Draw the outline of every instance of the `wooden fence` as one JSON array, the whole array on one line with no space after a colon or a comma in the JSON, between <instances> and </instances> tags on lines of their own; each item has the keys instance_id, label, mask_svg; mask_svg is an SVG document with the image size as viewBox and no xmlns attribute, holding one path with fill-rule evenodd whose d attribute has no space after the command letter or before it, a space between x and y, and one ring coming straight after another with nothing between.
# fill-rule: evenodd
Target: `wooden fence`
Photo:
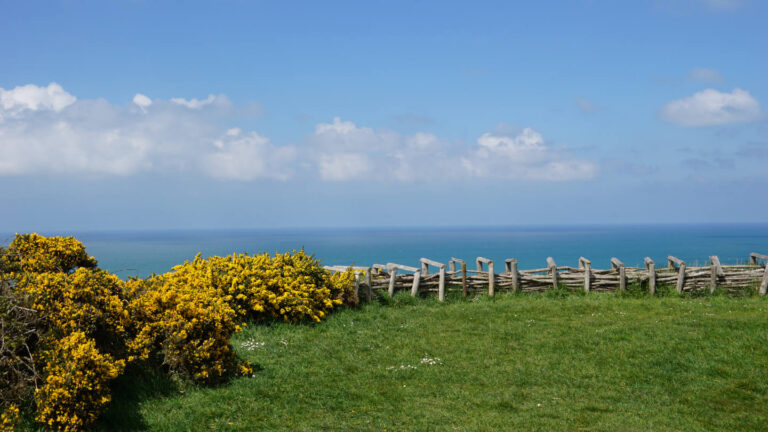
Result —
<instances>
[{"instance_id":1,"label":"wooden fence","mask_svg":"<svg viewBox=\"0 0 768 432\"><path fill-rule=\"evenodd\" d=\"M590 260L583 257L579 258L577 267L558 266L552 257L547 258L546 267L519 271L517 259L505 259L503 272L496 273L493 260L482 257L476 258L474 270L469 270L465 261L454 257L446 264L424 258L420 258L420 268L393 263L375 264L370 267L324 266L328 270L336 272L354 269L356 276L356 291L363 297L371 298L374 292L386 290L390 296L401 290L409 290L413 297L422 293L436 292L440 301L444 301L446 290L460 288L465 296L470 292L487 291L490 297L497 291L512 291L533 292L559 288L582 289L586 292L594 291L611 292L626 290L629 284L637 284L654 294L659 285L671 285L680 293L687 292L714 291L718 286L730 291L742 288L756 286L760 295L765 295L768 290L768 255L750 253L748 264L721 265L718 256L710 256L710 265L689 267L684 261L672 256L668 257L666 267L657 268L653 260L645 258L643 267L627 267L618 258L611 258L611 269L593 269Z\"/></svg>"}]
</instances>

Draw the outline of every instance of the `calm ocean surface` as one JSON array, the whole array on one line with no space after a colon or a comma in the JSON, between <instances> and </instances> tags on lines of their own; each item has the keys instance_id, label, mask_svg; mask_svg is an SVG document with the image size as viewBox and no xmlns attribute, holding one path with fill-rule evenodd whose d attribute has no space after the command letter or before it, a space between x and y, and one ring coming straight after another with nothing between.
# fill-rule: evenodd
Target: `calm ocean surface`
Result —
<instances>
[{"instance_id":1,"label":"calm ocean surface","mask_svg":"<svg viewBox=\"0 0 768 432\"><path fill-rule=\"evenodd\" d=\"M329 265L366 265L390 262L416 266L421 256L444 262L453 256L465 259L471 266L476 256L484 256L498 261L497 269L503 269L503 259L517 257L521 269L544 267L547 256L552 256L559 265L576 265L579 255L591 259L595 268L608 268L611 256L619 257L626 265L642 266L644 256L649 256L660 265L666 265L666 255L675 255L692 265L708 263L709 255L718 255L723 264L745 262L750 252L768 253L768 223L764 224L617 226L451 228L341 229L296 229L217 231L211 230L175 231L69 232L44 234L74 235L85 243L89 253L97 258L101 267L125 277L132 275L144 276L164 272L201 252L204 256L225 255L236 252L286 251L303 247ZM0 243L7 244L12 238L11 234L0 236Z\"/></svg>"}]
</instances>

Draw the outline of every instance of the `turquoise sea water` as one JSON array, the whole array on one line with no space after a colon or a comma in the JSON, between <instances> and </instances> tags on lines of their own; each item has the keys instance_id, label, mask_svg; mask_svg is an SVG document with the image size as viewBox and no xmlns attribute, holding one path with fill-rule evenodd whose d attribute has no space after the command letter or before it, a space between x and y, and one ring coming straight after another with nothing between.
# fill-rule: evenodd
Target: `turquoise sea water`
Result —
<instances>
[{"instance_id":1,"label":"turquoise sea water","mask_svg":"<svg viewBox=\"0 0 768 432\"><path fill-rule=\"evenodd\" d=\"M391 262L416 266L421 256L444 262L453 256L465 259L471 267L478 255L496 260L500 272L505 258L517 258L521 269L544 267L547 256L552 256L559 265L576 265L580 255L591 259L595 268L608 268L611 256L619 257L627 266L642 266L644 257L649 256L661 265L665 265L667 255L675 255L692 265L708 263L709 255L718 255L723 264L745 262L750 252L768 253L768 224L615 226L592 226L453 228L296 229L219 231L213 230L179 231L64 232L40 234L74 235L85 243L89 253L97 258L101 266L123 277L164 272L201 252L204 256L229 254L235 252L284 251L304 247L328 265L366 265ZM12 238L11 234L0 235L0 243L7 244Z\"/></svg>"}]
</instances>

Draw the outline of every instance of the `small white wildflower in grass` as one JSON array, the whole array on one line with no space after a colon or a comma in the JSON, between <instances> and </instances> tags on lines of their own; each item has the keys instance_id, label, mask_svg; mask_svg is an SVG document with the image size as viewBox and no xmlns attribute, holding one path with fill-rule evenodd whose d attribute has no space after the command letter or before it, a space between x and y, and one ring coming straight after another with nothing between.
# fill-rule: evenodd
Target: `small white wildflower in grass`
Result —
<instances>
[{"instance_id":1,"label":"small white wildflower in grass","mask_svg":"<svg viewBox=\"0 0 768 432\"><path fill-rule=\"evenodd\" d=\"M413 365L405 364L407 365L391 366L390 366L385 369L390 370L410 370L417 369L417 366Z\"/></svg>"},{"instance_id":2,"label":"small white wildflower in grass","mask_svg":"<svg viewBox=\"0 0 768 432\"><path fill-rule=\"evenodd\" d=\"M253 339L249 339L251 340L246 341L241 344L242 348L246 349L248 351L254 351L255 349L263 347L265 344L265 342L257 342Z\"/></svg>"},{"instance_id":3,"label":"small white wildflower in grass","mask_svg":"<svg viewBox=\"0 0 768 432\"><path fill-rule=\"evenodd\" d=\"M436 358L425 357L420 360L421 365L422 364L431 365L442 365L442 362L440 358L434 357Z\"/></svg>"}]
</instances>

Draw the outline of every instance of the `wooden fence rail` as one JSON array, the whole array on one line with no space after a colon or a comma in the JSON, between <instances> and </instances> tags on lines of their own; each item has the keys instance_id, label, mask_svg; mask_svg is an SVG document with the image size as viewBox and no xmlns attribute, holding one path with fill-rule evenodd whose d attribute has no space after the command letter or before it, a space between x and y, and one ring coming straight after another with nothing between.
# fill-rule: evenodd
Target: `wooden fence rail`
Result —
<instances>
[{"instance_id":1,"label":"wooden fence rail","mask_svg":"<svg viewBox=\"0 0 768 432\"><path fill-rule=\"evenodd\" d=\"M518 260L514 258L506 259L503 273L495 273L493 260L482 257L475 258L476 270L468 270L464 259L452 258L447 264L424 258L420 258L420 268L395 263L375 264L369 267L325 266L328 271L339 272L351 269L355 272L355 288L357 295L362 289L369 300L374 292L385 291L391 296L399 290L410 290L412 296L435 291L440 301L444 301L446 290L460 287L464 297L473 291L487 290L489 296L493 296L497 290L531 292L562 288L571 289L582 289L587 293L595 291L612 292L627 290L628 284L635 283L645 288L652 296L660 285L674 285L677 293L705 291L714 292L717 286L729 291L756 285L760 296L768 293L768 255L751 252L748 264L722 265L717 256L711 256L709 266L688 266L682 259L669 255L666 268L657 269L653 260L646 256L643 267L629 267L616 257L611 257L611 269L593 269L589 259L580 256L577 267L558 266L552 257L546 258L547 267L525 270L518 270ZM436 274L429 274L430 267L438 269ZM462 266L457 271L456 263Z\"/></svg>"}]
</instances>

